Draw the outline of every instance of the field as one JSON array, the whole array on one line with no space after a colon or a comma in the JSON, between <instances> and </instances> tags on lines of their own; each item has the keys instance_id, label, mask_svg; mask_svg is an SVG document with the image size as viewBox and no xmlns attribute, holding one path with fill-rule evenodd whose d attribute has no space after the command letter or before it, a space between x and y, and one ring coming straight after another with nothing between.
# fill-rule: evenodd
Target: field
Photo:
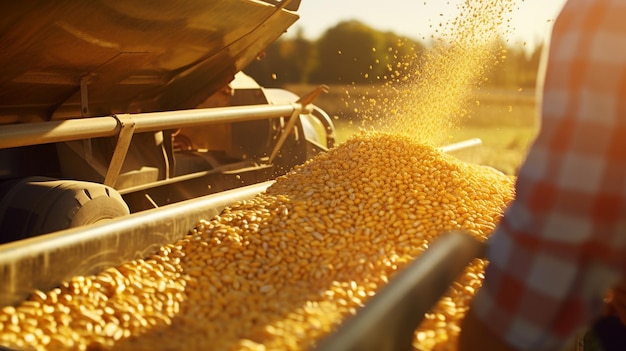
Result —
<instances>
[{"instance_id":1,"label":"field","mask_svg":"<svg viewBox=\"0 0 626 351\"><path fill-rule=\"evenodd\" d=\"M538 128L537 107L534 91L500 90L483 90L469 94L466 100L461 105L467 112L464 117L458 118L453 127L445 131L445 144L478 137L482 140L481 163L498 169L507 174L514 175L525 156L528 148L535 136ZM368 86L353 87L331 86L328 92L320 95L314 103L324 109L335 121L338 142L343 142L362 127L371 128L371 120L363 120L365 114L383 116L394 108L388 97L394 93L381 88ZM303 94L313 89L313 86L298 85L285 87L299 94ZM370 111L363 111L363 100L378 102L375 114Z\"/></svg>"}]
</instances>

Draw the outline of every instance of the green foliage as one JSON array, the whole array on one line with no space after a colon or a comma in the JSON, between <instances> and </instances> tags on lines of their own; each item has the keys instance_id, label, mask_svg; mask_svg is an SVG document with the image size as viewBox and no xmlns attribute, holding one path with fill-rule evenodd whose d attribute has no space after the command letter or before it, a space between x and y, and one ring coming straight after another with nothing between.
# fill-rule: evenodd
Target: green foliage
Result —
<instances>
[{"instance_id":1,"label":"green foliage","mask_svg":"<svg viewBox=\"0 0 626 351\"><path fill-rule=\"evenodd\" d=\"M313 76L314 81L324 80L322 78L332 79L331 83L335 83L339 82L348 83L358 81L367 76L370 71L373 75L379 73L380 69L376 63L379 55L375 48L382 46L382 39L380 34L373 31L368 27L356 21L349 22L343 22L328 30L319 40L317 44L318 45L319 61Z\"/></svg>"},{"instance_id":2,"label":"green foliage","mask_svg":"<svg viewBox=\"0 0 626 351\"><path fill-rule=\"evenodd\" d=\"M306 83L316 56L316 43L309 41L303 37L300 31L294 39L277 41L266 49L264 57L249 65L245 70L245 72L255 78L259 84L267 87L274 86L280 86L286 83Z\"/></svg>"},{"instance_id":3,"label":"green foliage","mask_svg":"<svg viewBox=\"0 0 626 351\"><path fill-rule=\"evenodd\" d=\"M421 61L421 57L428 48L422 43L387 32L378 31L358 21L344 21L329 29L317 41L310 41L304 38L300 30L294 38L280 39L266 49L265 58L249 65L245 71L265 87L282 86L289 84L371 84L410 77ZM489 87L520 88L533 88L536 83L537 70L543 48L539 46L531 52L522 48L509 47L502 41L493 46L498 48L492 65L488 65L482 86Z\"/></svg>"},{"instance_id":4,"label":"green foliage","mask_svg":"<svg viewBox=\"0 0 626 351\"><path fill-rule=\"evenodd\" d=\"M541 56L543 49L543 45L538 46L531 53L520 47L507 47L503 40L497 45L501 49L500 53L496 55L495 60L491 68L487 73L487 81L484 85L506 88L535 88L537 79L537 72Z\"/></svg>"},{"instance_id":5,"label":"green foliage","mask_svg":"<svg viewBox=\"0 0 626 351\"><path fill-rule=\"evenodd\" d=\"M342 83L348 84L355 83L359 84L379 82L397 70L402 60L406 61L406 57L421 45L401 38L392 33L383 33L375 30L357 21L346 21L341 23L330 29L317 41L318 53L317 62L311 78L313 82Z\"/></svg>"}]
</instances>

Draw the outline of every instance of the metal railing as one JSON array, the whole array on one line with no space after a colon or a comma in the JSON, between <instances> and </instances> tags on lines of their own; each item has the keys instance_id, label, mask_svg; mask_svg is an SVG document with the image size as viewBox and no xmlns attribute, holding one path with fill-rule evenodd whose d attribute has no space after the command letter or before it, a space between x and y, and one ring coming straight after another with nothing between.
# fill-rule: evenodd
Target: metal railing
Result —
<instances>
[{"instance_id":1,"label":"metal railing","mask_svg":"<svg viewBox=\"0 0 626 351\"><path fill-rule=\"evenodd\" d=\"M442 235L419 257L401 271L360 309L353 317L346 320L337 331L321 341L314 351L403 351L412 350L413 335L426 314L460 275L465 267L474 259L484 255L485 245L466 232L450 232Z\"/></svg>"},{"instance_id":2,"label":"metal railing","mask_svg":"<svg viewBox=\"0 0 626 351\"><path fill-rule=\"evenodd\" d=\"M13 305L25 300L35 289L47 291L57 286L61 282L74 276L95 274L109 267L115 266L134 259L144 258L158 251L159 247L176 241L188 233L201 219L210 219L219 214L227 206L236 201L251 198L263 191L274 182L270 181L153 209L104 222L66 230L0 245L0 306Z\"/></svg>"},{"instance_id":3,"label":"metal railing","mask_svg":"<svg viewBox=\"0 0 626 351\"><path fill-rule=\"evenodd\" d=\"M0 149L92 138L118 136L122 129L122 121L133 124L135 133L182 128L215 123L248 121L289 116L295 113L309 113L299 102L285 105L269 105L265 104L255 105L198 109L132 114L124 114L108 116L22 124L4 125L0 129Z\"/></svg>"}]
</instances>

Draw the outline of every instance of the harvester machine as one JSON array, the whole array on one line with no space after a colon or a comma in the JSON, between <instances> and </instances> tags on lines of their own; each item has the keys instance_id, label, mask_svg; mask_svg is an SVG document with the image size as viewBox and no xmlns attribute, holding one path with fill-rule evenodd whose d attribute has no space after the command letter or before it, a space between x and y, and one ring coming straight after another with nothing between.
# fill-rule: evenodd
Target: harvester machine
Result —
<instances>
[{"instance_id":1,"label":"harvester machine","mask_svg":"<svg viewBox=\"0 0 626 351\"><path fill-rule=\"evenodd\" d=\"M322 87L301 98L285 90L263 88L242 71L298 19L299 1L216 0L212 1L89 1L64 0L45 3L31 1L3 3L0 8L5 15L0 23L0 233L0 243L85 225L272 179L334 144L334 127L328 115L311 102L326 87Z\"/></svg>"},{"instance_id":2,"label":"harvester machine","mask_svg":"<svg viewBox=\"0 0 626 351\"><path fill-rule=\"evenodd\" d=\"M0 25L0 250L0 306L16 305L28 297L35 288L46 292L72 276L95 274L106 268L153 254L161 246L179 240L201 220L218 215L229 203L253 197L267 188L275 178L334 145L334 126L328 115L312 102L326 87L322 86L301 97L286 90L263 88L241 71L296 21L300 0L214 0L94 1L60 0L48 2L2 2L0 9L4 15ZM398 284L371 306L374 313L358 319L347 335L340 333L321 349L358 349L358 335L380 336L369 329L390 310L403 304L414 279L412 268L398 286L404 293L394 294ZM464 248L449 276L480 252L480 245L462 237L451 237L453 246ZM422 286L438 281L431 301L449 281L439 279L432 272L443 258L433 251ZM475 139L443 147L444 152L470 158L481 140ZM404 347L410 329L396 327L397 335L389 333L384 340L398 339ZM413 313L407 328L414 327L419 312Z\"/></svg>"}]
</instances>

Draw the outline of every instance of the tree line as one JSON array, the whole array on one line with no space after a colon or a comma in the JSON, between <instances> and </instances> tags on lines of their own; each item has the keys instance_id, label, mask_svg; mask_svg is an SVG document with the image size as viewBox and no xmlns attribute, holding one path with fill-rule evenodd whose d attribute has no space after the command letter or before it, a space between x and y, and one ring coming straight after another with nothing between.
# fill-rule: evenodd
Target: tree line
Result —
<instances>
[{"instance_id":1,"label":"tree line","mask_svg":"<svg viewBox=\"0 0 626 351\"><path fill-rule=\"evenodd\" d=\"M358 21L353 20L341 22L329 29L317 40L309 40L303 37L301 29L293 38L280 38L266 49L264 57L250 64L244 71L253 77L263 86L280 86L286 84L364 84L381 83L401 76L411 70L417 69L421 57L430 49L429 45L397 35L392 32L381 32ZM517 46L507 46L503 40L496 46L506 51L506 57L499 57L487 76L484 85L511 88L534 88L536 81L536 75L542 49L541 45L529 51Z\"/></svg>"}]
</instances>

